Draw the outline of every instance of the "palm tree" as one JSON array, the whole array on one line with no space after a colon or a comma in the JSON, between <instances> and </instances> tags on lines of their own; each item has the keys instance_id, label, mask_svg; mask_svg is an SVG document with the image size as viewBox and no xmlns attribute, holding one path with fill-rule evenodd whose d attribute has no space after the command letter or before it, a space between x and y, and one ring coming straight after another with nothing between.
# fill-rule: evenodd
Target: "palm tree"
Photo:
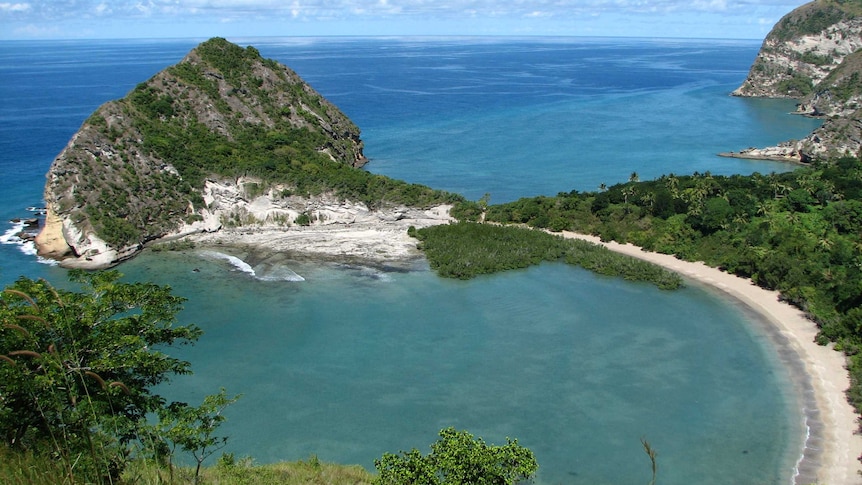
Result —
<instances>
[{"instance_id":1,"label":"palm tree","mask_svg":"<svg viewBox=\"0 0 862 485\"><path fill-rule=\"evenodd\" d=\"M634 186L626 186L623 190L622 192L624 196L624 204L626 207L627 213L628 211L628 201L630 196L634 196L636 192Z\"/></svg>"},{"instance_id":2,"label":"palm tree","mask_svg":"<svg viewBox=\"0 0 862 485\"><path fill-rule=\"evenodd\" d=\"M644 204L649 206L651 210L654 206L655 202L655 193L651 191L643 195L641 199L644 203Z\"/></svg>"},{"instance_id":3,"label":"palm tree","mask_svg":"<svg viewBox=\"0 0 862 485\"><path fill-rule=\"evenodd\" d=\"M732 222L735 226L740 227L740 228L748 224L748 220L745 216L741 214L738 214L733 217Z\"/></svg>"},{"instance_id":4,"label":"palm tree","mask_svg":"<svg viewBox=\"0 0 862 485\"><path fill-rule=\"evenodd\" d=\"M679 179L672 173L666 177L665 184L671 195L676 200L679 196Z\"/></svg>"},{"instance_id":5,"label":"palm tree","mask_svg":"<svg viewBox=\"0 0 862 485\"><path fill-rule=\"evenodd\" d=\"M781 182L781 181L776 173L772 172L767 178L770 187L773 191L774 198L777 199L781 198L788 190L788 186Z\"/></svg>"},{"instance_id":6,"label":"palm tree","mask_svg":"<svg viewBox=\"0 0 862 485\"><path fill-rule=\"evenodd\" d=\"M797 177L797 183L800 189L805 190L808 194L813 196L818 190L820 186L820 179L819 174L812 172L808 172L802 174Z\"/></svg>"},{"instance_id":7,"label":"palm tree","mask_svg":"<svg viewBox=\"0 0 862 485\"><path fill-rule=\"evenodd\" d=\"M688 213L690 215L699 215L703 213L703 205L706 198L709 194L710 188L710 183L709 179L698 179L694 186L683 190L682 195L683 199L689 204Z\"/></svg>"}]
</instances>

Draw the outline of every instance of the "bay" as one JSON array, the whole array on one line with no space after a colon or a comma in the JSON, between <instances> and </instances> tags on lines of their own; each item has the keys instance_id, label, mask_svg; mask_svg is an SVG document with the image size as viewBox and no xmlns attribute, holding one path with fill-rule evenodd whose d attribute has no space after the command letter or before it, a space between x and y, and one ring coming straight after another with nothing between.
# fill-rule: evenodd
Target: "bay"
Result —
<instances>
[{"instance_id":1,"label":"bay","mask_svg":"<svg viewBox=\"0 0 862 485\"><path fill-rule=\"evenodd\" d=\"M535 451L541 465L539 483L630 483L649 479L649 465L639 440L646 437L659 451L661 483L789 483L805 438L798 387L766 336L737 307L695 286L671 294L553 264L464 283L438 279L420 263L410 272L290 260L287 265L306 281L260 281L225 260L194 252L146 254L120 267L128 279L169 284L188 301L181 320L199 324L206 332L200 343L180 354L192 362L196 375L177 379L167 391L170 398L195 402L222 386L245 397L228 411L229 451L265 462L309 457L368 466L385 451L428 446L442 427L456 425L495 443L512 436ZM635 171L643 180L672 172L753 173L789 170L787 165L718 158L716 152L772 144L808 133L817 122L791 115L792 102L737 99L727 94L742 82L759 45L748 41L671 41L638 39L388 38L234 39L290 66L362 127L370 170L478 198L489 192L493 202L623 182ZM25 206L38 205L48 165L81 123L102 102L119 97L161 69L180 60L199 40L0 42L0 218L20 217ZM0 281L5 284L22 274L62 284L65 271L36 261L16 244L0 244Z\"/></svg>"}]
</instances>

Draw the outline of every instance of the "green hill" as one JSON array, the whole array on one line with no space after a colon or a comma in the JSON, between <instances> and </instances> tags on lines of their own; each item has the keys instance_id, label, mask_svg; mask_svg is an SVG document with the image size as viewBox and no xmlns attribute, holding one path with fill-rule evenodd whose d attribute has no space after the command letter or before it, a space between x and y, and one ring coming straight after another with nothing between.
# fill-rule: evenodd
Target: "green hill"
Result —
<instances>
[{"instance_id":1,"label":"green hill","mask_svg":"<svg viewBox=\"0 0 862 485\"><path fill-rule=\"evenodd\" d=\"M164 237L202 220L206 204L202 194L206 182L254 177L257 194L276 188L276 196L330 194L374 207L389 204L424 206L459 197L372 174L358 168L366 163L359 129L339 110L288 68L263 56L253 47L242 48L218 37L200 44L177 64L163 70L119 100L106 103L93 113L54 161L48 173L45 197L49 213L45 230L36 241L41 254L63 260L70 266L107 267L137 253L145 242Z\"/></svg>"}]
</instances>

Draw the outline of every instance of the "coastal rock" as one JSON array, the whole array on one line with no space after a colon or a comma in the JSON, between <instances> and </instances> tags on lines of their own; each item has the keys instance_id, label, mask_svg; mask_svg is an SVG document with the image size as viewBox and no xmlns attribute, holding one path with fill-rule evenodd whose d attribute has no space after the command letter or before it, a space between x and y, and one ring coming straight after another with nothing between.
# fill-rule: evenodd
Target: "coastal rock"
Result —
<instances>
[{"instance_id":1,"label":"coastal rock","mask_svg":"<svg viewBox=\"0 0 862 485\"><path fill-rule=\"evenodd\" d=\"M315 157L357 168L367 163L357 126L286 66L261 57L254 47L242 48L217 37L201 44L177 64L163 70L119 100L103 104L85 122L53 162L47 174L45 192L47 223L35 241L40 255L60 260L63 266L106 268L136 254L149 242L196 232L218 230L225 222L225 212L238 214L247 209L255 220L293 221L298 213L276 208L248 207L248 195L224 196L234 201L235 207L215 209L207 205L220 195L207 193L206 180L230 181L236 172L284 170L274 160L286 161L292 169L312 167L308 160ZM239 216L231 223L246 224ZM228 182L217 190L230 190Z\"/></svg>"},{"instance_id":2,"label":"coastal rock","mask_svg":"<svg viewBox=\"0 0 862 485\"><path fill-rule=\"evenodd\" d=\"M848 56L862 48L862 18L841 18L847 15L839 9L824 6L824 2L812 2L798 8L781 19L766 37L745 81L733 94L738 96L800 98L811 93L815 87L822 81ZM835 22L821 27L817 21L823 18L832 18Z\"/></svg>"},{"instance_id":3,"label":"coastal rock","mask_svg":"<svg viewBox=\"0 0 862 485\"><path fill-rule=\"evenodd\" d=\"M382 209L371 209L364 203L348 201L327 193L311 197L290 196L283 185L276 185L263 192L258 192L260 180L253 177L241 177L235 180L207 180L203 192L206 208L200 212L203 220L188 225L162 240L171 240L180 234L198 245L243 248L260 256L273 253L300 254L318 258L365 261L386 264L412 259L421 255L415 240L408 235L408 229L448 223L454 220L449 214L450 205L441 205L425 208L392 205Z\"/></svg>"},{"instance_id":4,"label":"coastal rock","mask_svg":"<svg viewBox=\"0 0 862 485\"><path fill-rule=\"evenodd\" d=\"M725 152L718 155L726 157L789 162L797 162L801 161L805 155L801 154L796 142L786 142L777 146L764 148L749 147L738 152Z\"/></svg>"},{"instance_id":5,"label":"coastal rock","mask_svg":"<svg viewBox=\"0 0 862 485\"><path fill-rule=\"evenodd\" d=\"M67 243L63 233L63 221L52 209L48 208L46 212L45 223L42 229L35 239L38 255L44 257L52 259L61 260L72 254L72 247Z\"/></svg>"},{"instance_id":6,"label":"coastal rock","mask_svg":"<svg viewBox=\"0 0 862 485\"><path fill-rule=\"evenodd\" d=\"M253 196L249 195L261 184L260 180L252 177L241 177L233 181L207 180L202 194L207 208L200 211L203 218L201 222L188 225L187 232L215 232L225 227L288 228L304 225L315 226L390 223L420 218L416 214L428 212L424 209L418 209L405 206L392 206L373 210L363 203L345 200L328 193L312 197L284 195L287 188L282 185L274 185L264 192ZM447 211L441 212L438 208L429 212L427 219L443 222L451 221ZM307 216L307 223L300 224L296 221L302 215Z\"/></svg>"},{"instance_id":7,"label":"coastal rock","mask_svg":"<svg viewBox=\"0 0 862 485\"><path fill-rule=\"evenodd\" d=\"M805 163L845 156L856 157L862 155L862 62L862 9L857 2L837 2L818 0L799 7L781 19L767 36L745 82L731 94L738 96L789 98L798 99L796 114L824 118L824 124L802 140L785 142L775 147L743 150L721 154L727 156L801 162Z\"/></svg>"},{"instance_id":8,"label":"coastal rock","mask_svg":"<svg viewBox=\"0 0 862 485\"><path fill-rule=\"evenodd\" d=\"M287 226L270 223L263 223L238 227L225 227L216 232L192 234L187 238L196 244L207 246L240 248L256 254L256 258L264 259L273 254L303 255L309 257L391 265L399 262L408 261L421 256L416 240L407 234L410 226L418 228L447 223L453 220L449 215L450 205L437 206L426 209L403 207L397 220L383 216L381 211L367 211L355 217L354 208L343 205L329 205L323 199L309 204L317 206L311 223L307 225L292 224ZM325 220L316 216L323 213L329 214L333 219Z\"/></svg>"}]
</instances>

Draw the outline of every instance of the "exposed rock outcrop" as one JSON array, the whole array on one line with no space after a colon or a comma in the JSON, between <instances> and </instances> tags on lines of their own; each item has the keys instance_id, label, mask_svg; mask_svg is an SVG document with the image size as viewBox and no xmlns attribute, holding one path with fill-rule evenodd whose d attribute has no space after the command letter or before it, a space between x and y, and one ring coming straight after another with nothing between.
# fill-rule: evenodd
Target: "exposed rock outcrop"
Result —
<instances>
[{"instance_id":1,"label":"exposed rock outcrop","mask_svg":"<svg viewBox=\"0 0 862 485\"><path fill-rule=\"evenodd\" d=\"M350 262L354 260L388 265L420 256L415 240L408 235L408 227L420 228L452 221L447 204L425 208L400 205L374 210L363 203L349 201L327 194L311 197L284 196L280 186L249 198L249 188L258 185L254 178L241 178L235 181L208 181L204 193L208 208L203 214L204 218L200 226L187 228L189 240L206 246L244 248L260 256L275 253L309 256Z\"/></svg>"},{"instance_id":2,"label":"exposed rock outcrop","mask_svg":"<svg viewBox=\"0 0 862 485\"><path fill-rule=\"evenodd\" d=\"M366 204L342 199L331 194L323 194L312 197L285 195L285 187L280 185L273 186L264 192L253 195L260 183L258 179L251 177L241 177L234 181L207 180L202 194L207 208L200 211L201 220L187 225L178 230L179 234L206 232L215 232L224 228L279 228L283 229L305 225L325 226L398 221L414 209L404 206L390 206L385 208L371 209ZM450 220L447 213L442 219L446 221Z\"/></svg>"},{"instance_id":3,"label":"exposed rock outcrop","mask_svg":"<svg viewBox=\"0 0 862 485\"><path fill-rule=\"evenodd\" d=\"M844 156L862 156L862 49L862 3L855 1L818 0L797 8L779 21L766 38L746 80L733 94L739 96L774 97L799 99L797 114L825 118L824 124L802 140L785 142L774 147L748 149L722 155L749 158L806 162Z\"/></svg>"}]
</instances>

